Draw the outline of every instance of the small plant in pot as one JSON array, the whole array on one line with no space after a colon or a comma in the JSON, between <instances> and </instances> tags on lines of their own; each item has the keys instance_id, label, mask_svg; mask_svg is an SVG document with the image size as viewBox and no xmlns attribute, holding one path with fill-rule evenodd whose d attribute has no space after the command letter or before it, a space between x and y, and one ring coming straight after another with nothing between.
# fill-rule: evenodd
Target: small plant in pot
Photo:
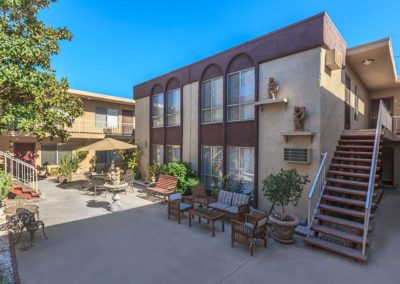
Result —
<instances>
[{"instance_id":1,"label":"small plant in pot","mask_svg":"<svg viewBox=\"0 0 400 284\"><path fill-rule=\"evenodd\" d=\"M265 179L263 181L263 188L264 194L270 202L281 208L281 213L271 214L269 218L272 226L273 235L274 239L282 243L290 244L294 241L293 237L295 228L299 225L299 220L296 216L286 213L286 206L291 205L296 206L301 197L305 185L310 182L307 176L300 175L295 169L287 170L281 170L277 175L270 175Z\"/></svg>"}]
</instances>

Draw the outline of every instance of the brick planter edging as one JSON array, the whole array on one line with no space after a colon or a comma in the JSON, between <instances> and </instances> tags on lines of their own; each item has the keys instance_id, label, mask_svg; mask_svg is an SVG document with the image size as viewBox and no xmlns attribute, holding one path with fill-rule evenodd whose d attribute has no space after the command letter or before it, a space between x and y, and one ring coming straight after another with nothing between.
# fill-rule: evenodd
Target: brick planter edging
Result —
<instances>
[{"instance_id":1,"label":"brick planter edging","mask_svg":"<svg viewBox=\"0 0 400 284\"><path fill-rule=\"evenodd\" d=\"M9 237L9 242L11 261L12 265L14 282L15 284L19 284L21 283L19 275L18 267L15 249L13 233L11 232L10 231L8 235Z\"/></svg>"}]
</instances>

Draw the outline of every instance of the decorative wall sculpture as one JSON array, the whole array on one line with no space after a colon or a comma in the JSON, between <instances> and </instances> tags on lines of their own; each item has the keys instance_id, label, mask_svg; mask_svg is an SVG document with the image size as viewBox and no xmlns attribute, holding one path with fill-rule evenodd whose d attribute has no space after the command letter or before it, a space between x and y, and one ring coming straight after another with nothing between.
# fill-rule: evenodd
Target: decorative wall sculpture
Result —
<instances>
[{"instance_id":1,"label":"decorative wall sculpture","mask_svg":"<svg viewBox=\"0 0 400 284\"><path fill-rule=\"evenodd\" d=\"M294 127L295 131L304 131L304 127L305 109L307 109L303 106L295 106L294 108L293 115Z\"/></svg>"},{"instance_id":2,"label":"decorative wall sculpture","mask_svg":"<svg viewBox=\"0 0 400 284\"><path fill-rule=\"evenodd\" d=\"M280 88L280 86L274 78L270 77L269 79L268 88L268 94L270 99L276 99L278 93Z\"/></svg>"}]
</instances>

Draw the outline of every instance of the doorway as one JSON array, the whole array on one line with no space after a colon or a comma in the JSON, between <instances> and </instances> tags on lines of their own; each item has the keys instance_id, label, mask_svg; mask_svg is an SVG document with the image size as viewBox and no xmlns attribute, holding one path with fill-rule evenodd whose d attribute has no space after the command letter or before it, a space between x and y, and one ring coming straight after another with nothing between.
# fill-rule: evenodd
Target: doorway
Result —
<instances>
[{"instance_id":1,"label":"doorway","mask_svg":"<svg viewBox=\"0 0 400 284\"><path fill-rule=\"evenodd\" d=\"M14 153L16 157L17 158L25 162L35 166L35 143L15 143L14 146Z\"/></svg>"},{"instance_id":2,"label":"doorway","mask_svg":"<svg viewBox=\"0 0 400 284\"><path fill-rule=\"evenodd\" d=\"M345 88L346 86L345 93L345 100L344 105L345 103L344 116L344 129L346 130L350 129L351 125L350 123L351 113L350 99L351 93L351 80L346 74L345 81Z\"/></svg>"},{"instance_id":3,"label":"doorway","mask_svg":"<svg viewBox=\"0 0 400 284\"><path fill-rule=\"evenodd\" d=\"M371 104L370 121L370 127L372 128L376 128L377 119L379 111L379 106L380 100L382 100L385 106L391 115L393 115L393 97L391 97L387 98L375 99L371 100Z\"/></svg>"}]
</instances>

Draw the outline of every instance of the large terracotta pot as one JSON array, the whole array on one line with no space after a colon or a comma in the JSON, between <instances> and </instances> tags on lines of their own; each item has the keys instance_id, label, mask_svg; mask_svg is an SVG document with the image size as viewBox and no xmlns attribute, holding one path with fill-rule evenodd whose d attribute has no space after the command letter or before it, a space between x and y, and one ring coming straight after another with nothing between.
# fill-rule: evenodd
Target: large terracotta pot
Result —
<instances>
[{"instance_id":1,"label":"large terracotta pot","mask_svg":"<svg viewBox=\"0 0 400 284\"><path fill-rule=\"evenodd\" d=\"M269 216L269 220L270 220L273 233L273 238L277 241L285 244L289 244L293 243L294 239L293 237L295 229L299 224L299 220L296 216L288 214L286 214L286 220L284 221L280 219L280 215L274 214L273 214Z\"/></svg>"}]
</instances>

